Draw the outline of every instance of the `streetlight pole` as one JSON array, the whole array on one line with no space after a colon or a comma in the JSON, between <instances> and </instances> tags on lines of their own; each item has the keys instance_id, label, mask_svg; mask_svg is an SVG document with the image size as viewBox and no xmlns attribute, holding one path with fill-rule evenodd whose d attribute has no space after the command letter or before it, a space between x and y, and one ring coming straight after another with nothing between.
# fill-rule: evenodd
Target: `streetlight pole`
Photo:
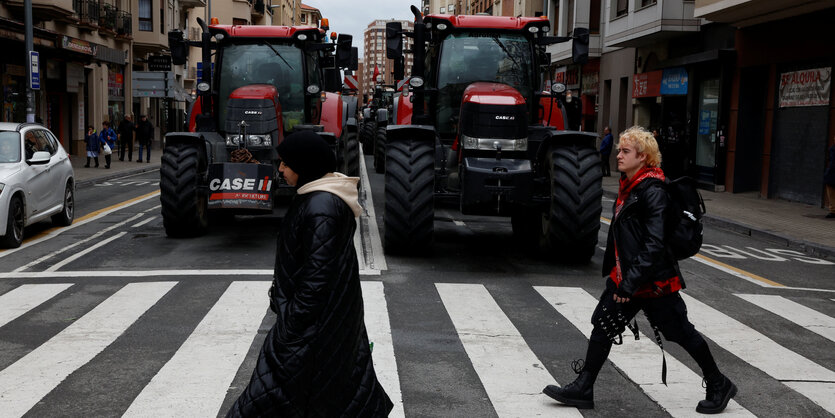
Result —
<instances>
[{"instance_id":1,"label":"streetlight pole","mask_svg":"<svg viewBox=\"0 0 835 418\"><path fill-rule=\"evenodd\" d=\"M26 88L26 121L30 123L35 123L35 111L34 113L35 99L34 92L32 88L32 80L33 74L32 69L33 65L31 52L34 50L33 41L33 27L32 4L31 0L24 0L24 7L25 39L25 48L27 68L28 78Z\"/></svg>"}]
</instances>

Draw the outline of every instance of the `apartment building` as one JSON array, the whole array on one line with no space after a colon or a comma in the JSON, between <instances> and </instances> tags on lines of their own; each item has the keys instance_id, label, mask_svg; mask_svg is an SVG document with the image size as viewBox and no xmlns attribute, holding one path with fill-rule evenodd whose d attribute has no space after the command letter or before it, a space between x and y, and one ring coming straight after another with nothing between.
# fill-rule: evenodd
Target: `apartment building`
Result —
<instances>
[{"instance_id":1,"label":"apartment building","mask_svg":"<svg viewBox=\"0 0 835 418\"><path fill-rule=\"evenodd\" d=\"M390 20L376 20L370 23L364 31L363 36L364 41L363 72L358 72L362 79L363 89L363 95L367 97L373 93L373 89L377 82L373 76L376 69L379 73L382 84L393 85L395 82L393 75L394 67L394 61L386 58L385 35L385 24L396 20L392 19ZM408 77L413 63L413 59L411 54L405 54L405 69L406 77ZM409 31L413 30L413 24L411 21L399 20L404 31ZM412 45L412 38L404 37L403 51L411 49Z\"/></svg>"},{"instance_id":2,"label":"apartment building","mask_svg":"<svg viewBox=\"0 0 835 418\"><path fill-rule=\"evenodd\" d=\"M320 22L322 19L322 15L319 9L300 3L300 16L299 25L308 26L313 26L318 27Z\"/></svg>"}]
</instances>

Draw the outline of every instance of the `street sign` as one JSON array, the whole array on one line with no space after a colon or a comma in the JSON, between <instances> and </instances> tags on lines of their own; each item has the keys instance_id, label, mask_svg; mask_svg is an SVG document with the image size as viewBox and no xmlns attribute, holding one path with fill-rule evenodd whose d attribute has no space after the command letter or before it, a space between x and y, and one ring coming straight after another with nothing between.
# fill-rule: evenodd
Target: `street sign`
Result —
<instances>
[{"instance_id":1,"label":"street sign","mask_svg":"<svg viewBox=\"0 0 835 418\"><path fill-rule=\"evenodd\" d=\"M39 53L36 51L30 51L30 88L33 90L40 90L40 83L39 60Z\"/></svg>"},{"instance_id":2,"label":"street sign","mask_svg":"<svg viewBox=\"0 0 835 418\"><path fill-rule=\"evenodd\" d=\"M160 56L150 56L148 59L148 67L149 71L159 71L163 72L167 71L171 71L172 63L172 59L170 55L164 55Z\"/></svg>"}]
</instances>

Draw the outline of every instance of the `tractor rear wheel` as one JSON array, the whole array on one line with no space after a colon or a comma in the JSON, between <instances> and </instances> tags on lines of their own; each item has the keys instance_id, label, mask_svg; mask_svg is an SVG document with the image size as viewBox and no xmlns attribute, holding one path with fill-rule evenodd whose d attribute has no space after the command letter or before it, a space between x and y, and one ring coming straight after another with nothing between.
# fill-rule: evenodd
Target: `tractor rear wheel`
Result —
<instances>
[{"instance_id":1,"label":"tractor rear wheel","mask_svg":"<svg viewBox=\"0 0 835 418\"><path fill-rule=\"evenodd\" d=\"M386 253L419 253L428 251L433 236L434 224L434 144L407 138L387 145L385 164L386 171L385 178L384 245Z\"/></svg>"},{"instance_id":2,"label":"tractor rear wheel","mask_svg":"<svg viewBox=\"0 0 835 418\"><path fill-rule=\"evenodd\" d=\"M362 143L364 155L372 155L374 151L376 124L374 121L366 120L368 121L363 121L360 130L359 136Z\"/></svg>"},{"instance_id":3,"label":"tractor rear wheel","mask_svg":"<svg viewBox=\"0 0 835 418\"><path fill-rule=\"evenodd\" d=\"M345 141L344 156L343 154L344 174L350 176L359 176L359 160L360 156L359 151L359 145L356 132L349 132L346 136Z\"/></svg>"},{"instance_id":4,"label":"tractor rear wheel","mask_svg":"<svg viewBox=\"0 0 835 418\"><path fill-rule=\"evenodd\" d=\"M547 157L550 174L550 206L543 220L543 240L547 251L561 260L581 263L588 262L594 254L597 243L602 209L602 170L596 149L576 145L552 146Z\"/></svg>"},{"instance_id":5,"label":"tractor rear wheel","mask_svg":"<svg viewBox=\"0 0 835 418\"><path fill-rule=\"evenodd\" d=\"M376 173L385 173L386 139L386 126L381 126L383 127L378 127L374 144L374 167Z\"/></svg>"},{"instance_id":6,"label":"tractor rear wheel","mask_svg":"<svg viewBox=\"0 0 835 418\"><path fill-rule=\"evenodd\" d=\"M199 149L195 146L186 144L178 144L165 147L161 162L160 200L164 227L167 235L176 238L197 236L205 233L208 225L208 219L207 196L200 191L201 182Z\"/></svg>"}]
</instances>

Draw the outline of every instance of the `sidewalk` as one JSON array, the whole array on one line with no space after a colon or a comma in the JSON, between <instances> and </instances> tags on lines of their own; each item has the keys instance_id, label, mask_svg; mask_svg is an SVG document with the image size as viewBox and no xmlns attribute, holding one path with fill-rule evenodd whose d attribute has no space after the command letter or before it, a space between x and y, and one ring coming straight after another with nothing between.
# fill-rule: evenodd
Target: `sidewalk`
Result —
<instances>
[{"instance_id":1,"label":"sidewalk","mask_svg":"<svg viewBox=\"0 0 835 418\"><path fill-rule=\"evenodd\" d=\"M756 237L764 238L788 247L811 255L835 258L835 219L825 219L828 210L811 205L774 199L760 199L757 192L735 194L726 192L715 192L700 190L706 206L705 223L721 228ZM604 197L617 198L618 178L613 171L613 176L603 178ZM604 207L604 216L611 217L611 207Z\"/></svg>"},{"instance_id":2,"label":"sidewalk","mask_svg":"<svg viewBox=\"0 0 835 418\"><path fill-rule=\"evenodd\" d=\"M76 155L71 155L70 158L76 180L76 188L83 188L92 186L94 183L128 175L151 171L160 169L162 150L155 147L151 151L151 156L150 163L143 160L142 164L136 162L138 151L134 149L133 156L133 161L129 162L126 155L124 161L119 161L117 152L113 152L110 169L104 169L105 161L103 155L99 155L99 167L94 169L94 163L91 158L91 168L85 168L86 156Z\"/></svg>"}]
</instances>

